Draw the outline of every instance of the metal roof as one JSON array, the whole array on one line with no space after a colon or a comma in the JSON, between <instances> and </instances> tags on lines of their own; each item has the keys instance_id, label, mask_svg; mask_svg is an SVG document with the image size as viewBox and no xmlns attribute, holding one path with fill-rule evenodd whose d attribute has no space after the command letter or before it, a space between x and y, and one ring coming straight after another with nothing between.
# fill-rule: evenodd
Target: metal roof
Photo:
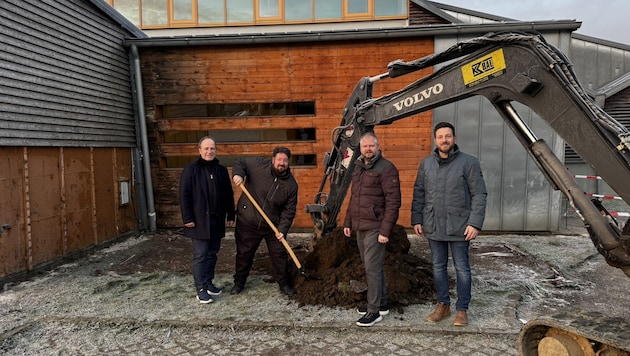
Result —
<instances>
[{"instance_id":1,"label":"metal roof","mask_svg":"<svg viewBox=\"0 0 630 356\"><path fill-rule=\"evenodd\" d=\"M255 44L278 43L314 42L321 42L341 40L361 40L385 38L400 38L424 36L480 35L490 32L515 31L573 31L579 27L579 23L567 20L565 21L545 21L475 24L460 23L456 24L411 26L400 28L382 28L347 30L310 31L265 33L201 35L195 36L176 36L129 39L125 41L125 45L134 45L139 47L207 46L212 45Z\"/></svg>"}]
</instances>

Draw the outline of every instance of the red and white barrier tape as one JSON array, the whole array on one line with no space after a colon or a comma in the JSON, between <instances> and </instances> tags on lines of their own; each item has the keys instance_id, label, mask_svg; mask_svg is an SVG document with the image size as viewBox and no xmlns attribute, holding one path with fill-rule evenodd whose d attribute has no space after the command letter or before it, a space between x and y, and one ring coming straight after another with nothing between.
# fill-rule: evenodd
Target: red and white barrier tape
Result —
<instances>
[{"instance_id":1,"label":"red and white barrier tape","mask_svg":"<svg viewBox=\"0 0 630 356\"><path fill-rule=\"evenodd\" d=\"M603 179L599 176L587 175L573 175L573 178L587 179L594 180L600 180Z\"/></svg>"},{"instance_id":2,"label":"red and white barrier tape","mask_svg":"<svg viewBox=\"0 0 630 356\"><path fill-rule=\"evenodd\" d=\"M605 195L589 193L585 193L586 196L598 198L607 199L623 200L621 197L617 196L609 195Z\"/></svg>"},{"instance_id":3,"label":"red and white barrier tape","mask_svg":"<svg viewBox=\"0 0 630 356\"><path fill-rule=\"evenodd\" d=\"M630 213L626 212L608 212L611 216L616 217L630 217ZM566 212L570 213L574 213L577 211L573 210L569 210Z\"/></svg>"},{"instance_id":4,"label":"red and white barrier tape","mask_svg":"<svg viewBox=\"0 0 630 356\"><path fill-rule=\"evenodd\" d=\"M624 212L609 212L610 215L614 217L630 217L630 213Z\"/></svg>"},{"instance_id":5,"label":"red and white barrier tape","mask_svg":"<svg viewBox=\"0 0 630 356\"><path fill-rule=\"evenodd\" d=\"M620 196L607 195L589 193L585 193L586 196L605 199L608 199L623 200ZM580 179L599 180L603 179L599 176L589 175L573 175L573 178ZM630 213L626 212L609 212L610 215L614 217L630 217Z\"/></svg>"}]
</instances>

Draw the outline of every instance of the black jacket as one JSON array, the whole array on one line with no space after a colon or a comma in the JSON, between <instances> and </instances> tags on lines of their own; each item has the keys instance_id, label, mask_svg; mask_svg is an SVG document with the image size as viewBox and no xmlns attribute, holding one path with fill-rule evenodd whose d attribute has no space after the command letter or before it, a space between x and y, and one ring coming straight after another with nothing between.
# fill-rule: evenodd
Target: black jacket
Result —
<instances>
[{"instance_id":1,"label":"black jacket","mask_svg":"<svg viewBox=\"0 0 630 356\"><path fill-rule=\"evenodd\" d=\"M221 238L225 236L225 220L234 221L235 217L234 204L234 195L231 180L226 167L219 164L219 160L205 161L200 156L198 160L186 166L181 174L179 192L181 214L184 223L194 222L196 226L192 228L184 227L184 236L197 239L208 239L217 237ZM215 217L215 224L211 226L210 217Z\"/></svg>"},{"instance_id":2,"label":"black jacket","mask_svg":"<svg viewBox=\"0 0 630 356\"><path fill-rule=\"evenodd\" d=\"M251 157L235 160L232 171L233 175L239 175L245 179L245 187L280 232L287 236L296 214L298 191L298 186L289 168L284 175L277 175L273 168L271 160L258 157ZM238 223L244 223L257 228L262 231L272 231L262 216L258 212L246 195L242 194L238 201L237 208Z\"/></svg>"}]
</instances>

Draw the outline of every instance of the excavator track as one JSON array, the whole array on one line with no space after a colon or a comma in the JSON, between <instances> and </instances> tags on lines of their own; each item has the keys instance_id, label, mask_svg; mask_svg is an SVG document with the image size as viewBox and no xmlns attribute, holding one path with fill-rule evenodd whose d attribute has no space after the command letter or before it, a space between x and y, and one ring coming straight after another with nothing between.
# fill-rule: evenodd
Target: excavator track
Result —
<instances>
[{"instance_id":1,"label":"excavator track","mask_svg":"<svg viewBox=\"0 0 630 356\"><path fill-rule=\"evenodd\" d=\"M572 311L535 319L525 324L521 330L518 340L519 355L524 356L564 355L571 356L630 356L630 322L623 318L607 316L596 312L578 312Z\"/></svg>"}]
</instances>

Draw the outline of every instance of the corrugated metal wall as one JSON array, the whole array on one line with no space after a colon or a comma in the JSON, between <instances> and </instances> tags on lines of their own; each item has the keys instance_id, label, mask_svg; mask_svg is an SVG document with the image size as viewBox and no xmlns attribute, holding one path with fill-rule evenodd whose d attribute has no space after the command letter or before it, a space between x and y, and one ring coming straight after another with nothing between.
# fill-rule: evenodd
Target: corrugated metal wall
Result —
<instances>
[{"instance_id":1,"label":"corrugated metal wall","mask_svg":"<svg viewBox=\"0 0 630 356\"><path fill-rule=\"evenodd\" d=\"M127 50L121 45L125 32L93 7L87 0L1 0L0 5L0 119L0 146L55 146L78 147L133 147L136 141Z\"/></svg>"},{"instance_id":2,"label":"corrugated metal wall","mask_svg":"<svg viewBox=\"0 0 630 356\"><path fill-rule=\"evenodd\" d=\"M601 44L584 40L579 37L573 37L571 43L569 57L574 65L574 70L584 87L596 91L603 86L629 72L630 72L630 46L617 48L604 43Z\"/></svg>"},{"instance_id":3,"label":"corrugated metal wall","mask_svg":"<svg viewBox=\"0 0 630 356\"><path fill-rule=\"evenodd\" d=\"M561 214L561 193L553 190L542 173L510 129L504 123L502 118L484 97L476 96L432 110L434 124L441 121L451 122L455 125L458 145L462 151L472 154L480 159L488 191L488 200L484 230L501 231L558 231ZM520 116L524 119L538 137L544 140L561 160L564 152L564 141L541 119L527 107L518 103L513 103ZM543 34L549 43L568 53L571 33L567 32ZM460 41L467 39L462 37L439 38L435 40L436 52L440 52Z\"/></svg>"}]
</instances>

